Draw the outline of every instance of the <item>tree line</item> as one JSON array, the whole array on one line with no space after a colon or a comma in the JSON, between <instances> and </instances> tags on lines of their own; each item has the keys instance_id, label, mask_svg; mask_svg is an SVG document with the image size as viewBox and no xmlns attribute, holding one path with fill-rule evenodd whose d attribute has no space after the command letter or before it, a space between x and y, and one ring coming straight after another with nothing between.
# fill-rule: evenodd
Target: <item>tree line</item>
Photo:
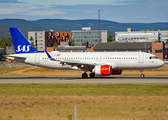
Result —
<instances>
[{"instance_id":1,"label":"tree line","mask_svg":"<svg viewBox=\"0 0 168 120\"><path fill-rule=\"evenodd\" d=\"M7 46L11 46L13 44L12 39L11 37L6 38L2 37L1 39L0 37L0 48L4 48L5 49L0 51L2 52L0 54L5 55L6 53L6 48Z\"/></svg>"},{"instance_id":2,"label":"tree line","mask_svg":"<svg viewBox=\"0 0 168 120\"><path fill-rule=\"evenodd\" d=\"M110 35L109 35L107 39L107 42L114 42L115 40L115 38Z\"/></svg>"},{"instance_id":3,"label":"tree line","mask_svg":"<svg viewBox=\"0 0 168 120\"><path fill-rule=\"evenodd\" d=\"M6 50L6 46L11 46L13 44L12 39L11 37L6 38L2 37L1 39L0 37L0 48L5 48Z\"/></svg>"}]
</instances>

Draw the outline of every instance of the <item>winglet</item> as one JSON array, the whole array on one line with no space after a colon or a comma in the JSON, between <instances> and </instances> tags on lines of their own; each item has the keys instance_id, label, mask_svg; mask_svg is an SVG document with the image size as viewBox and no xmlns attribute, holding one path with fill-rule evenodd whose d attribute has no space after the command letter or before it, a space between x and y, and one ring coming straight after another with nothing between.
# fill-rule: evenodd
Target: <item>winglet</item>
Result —
<instances>
[{"instance_id":1,"label":"winglet","mask_svg":"<svg viewBox=\"0 0 168 120\"><path fill-rule=\"evenodd\" d=\"M50 60L54 60L53 59L47 51L48 50L44 49L47 55Z\"/></svg>"},{"instance_id":2,"label":"winglet","mask_svg":"<svg viewBox=\"0 0 168 120\"><path fill-rule=\"evenodd\" d=\"M46 53L48 57L51 61L60 61L62 60L57 60L51 57L49 53L48 53L46 49L43 50L46 52Z\"/></svg>"},{"instance_id":3,"label":"winglet","mask_svg":"<svg viewBox=\"0 0 168 120\"><path fill-rule=\"evenodd\" d=\"M83 48L83 52L87 52L84 50Z\"/></svg>"}]
</instances>

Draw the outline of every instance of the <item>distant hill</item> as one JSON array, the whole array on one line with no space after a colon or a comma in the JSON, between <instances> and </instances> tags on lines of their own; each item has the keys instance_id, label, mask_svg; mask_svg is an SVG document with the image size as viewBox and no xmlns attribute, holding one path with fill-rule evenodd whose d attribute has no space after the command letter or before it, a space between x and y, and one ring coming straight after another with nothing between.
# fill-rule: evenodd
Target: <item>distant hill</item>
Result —
<instances>
[{"instance_id":1,"label":"distant hill","mask_svg":"<svg viewBox=\"0 0 168 120\"><path fill-rule=\"evenodd\" d=\"M91 26L93 30L98 30L98 20L91 19L81 20L74 20L56 19L44 19L33 21L29 21L21 19L0 19L0 38L3 37L10 37L9 27L18 27L23 34L27 37L27 31L33 31L44 30L48 31L51 29L55 30L56 31L67 31L76 30L80 30L83 28L81 27L86 27ZM149 29L147 30L154 29L160 29L160 30L164 29L168 30L168 22L166 23L121 23L105 20L101 20L101 30L108 30L108 36L110 33L113 37L116 31L125 31L128 29L126 28L131 28L134 30L138 30L143 29L141 30Z\"/></svg>"}]
</instances>

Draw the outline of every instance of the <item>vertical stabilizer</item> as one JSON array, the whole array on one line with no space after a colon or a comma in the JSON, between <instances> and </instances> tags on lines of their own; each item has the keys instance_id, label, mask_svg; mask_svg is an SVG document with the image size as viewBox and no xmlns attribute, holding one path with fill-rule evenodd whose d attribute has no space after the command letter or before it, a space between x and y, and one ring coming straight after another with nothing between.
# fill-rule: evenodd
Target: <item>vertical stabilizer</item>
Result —
<instances>
[{"instance_id":1,"label":"vertical stabilizer","mask_svg":"<svg viewBox=\"0 0 168 120\"><path fill-rule=\"evenodd\" d=\"M9 28L10 30L11 35L14 46L15 52L16 54L25 53L38 53L40 52L36 50L27 40L24 36L19 30L18 28Z\"/></svg>"}]
</instances>

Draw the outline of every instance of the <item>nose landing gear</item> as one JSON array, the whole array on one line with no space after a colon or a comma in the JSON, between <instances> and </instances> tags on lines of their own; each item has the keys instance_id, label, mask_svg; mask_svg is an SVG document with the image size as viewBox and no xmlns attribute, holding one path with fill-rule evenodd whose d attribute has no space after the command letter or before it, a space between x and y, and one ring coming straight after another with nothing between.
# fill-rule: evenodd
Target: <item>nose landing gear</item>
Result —
<instances>
[{"instance_id":1,"label":"nose landing gear","mask_svg":"<svg viewBox=\"0 0 168 120\"><path fill-rule=\"evenodd\" d=\"M140 77L143 78L146 76L143 74L143 70L140 70L141 74Z\"/></svg>"}]
</instances>

